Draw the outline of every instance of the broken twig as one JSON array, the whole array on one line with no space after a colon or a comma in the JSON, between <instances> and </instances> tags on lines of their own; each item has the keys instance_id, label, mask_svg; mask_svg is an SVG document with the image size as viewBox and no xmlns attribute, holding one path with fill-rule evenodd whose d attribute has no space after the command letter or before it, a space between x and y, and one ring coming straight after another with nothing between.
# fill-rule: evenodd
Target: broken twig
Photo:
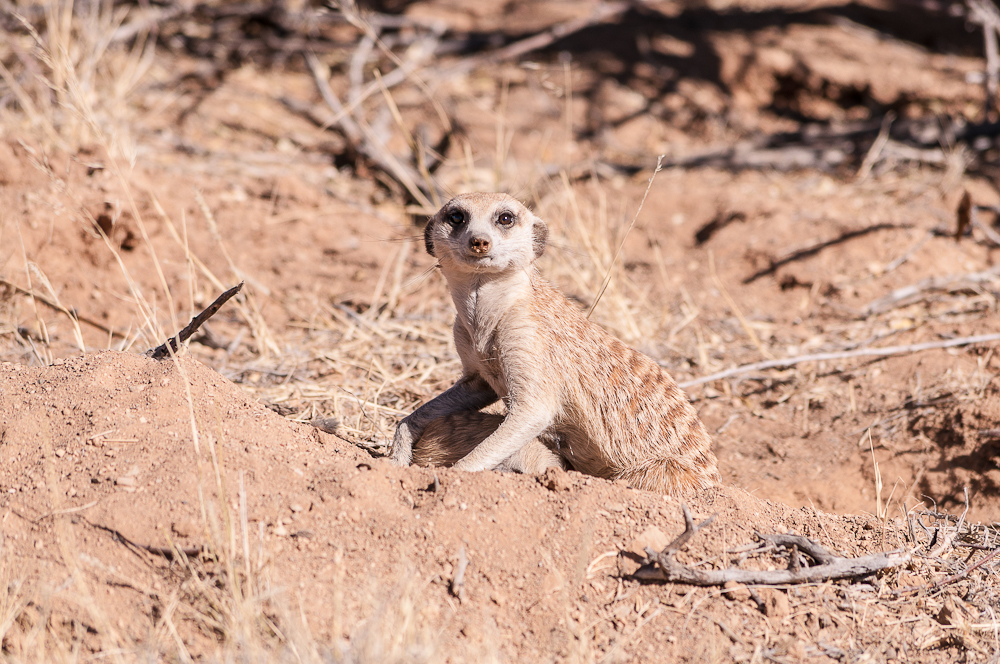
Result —
<instances>
[{"instance_id":1,"label":"broken twig","mask_svg":"<svg viewBox=\"0 0 1000 664\"><path fill-rule=\"evenodd\" d=\"M879 571L899 566L909 561L910 555L904 552L890 552L854 558L847 558L831 553L817 543L804 537L793 535L756 535L758 539L790 550L790 563L787 570L745 570L734 568L719 570L707 570L697 569L678 562L673 557L674 553L707 523L695 526L686 508L682 506L685 516L685 531L672 543L659 552L647 547L645 551L650 560L659 567L665 581L701 586L722 586L730 581L747 585L774 585L812 583L827 580L864 577ZM806 567L799 560L799 552L805 554L818 564Z\"/></svg>"},{"instance_id":2,"label":"broken twig","mask_svg":"<svg viewBox=\"0 0 1000 664\"><path fill-rule=\"evenodd\" d=\"M74 310L68 309L60 304L40 294L28 289L25 289L6 279L0 277L0 285L10 288L17 293L28 296L49 307L66 315L71 319L91 326L113 337L124 339L126 335L88 317L81 315Z\"/></svg>"},{"instance_id":3,"label":"broken twig","mask_svg":"<svg viewBox=\"0 0 1000 664\"><path fill-rule=\"evenodd\" d=\"M364 155L381 170L402 185L418 203L428 210L435 209L426 192L417 183L418 173L409 165L401 162L379 142L369 126L346 111L329 84L327 70L314 54L306 52L305 56L320 94L337 119L336 123L357 152Z\"/></svg>"},{"instance_id":4,"label":"broken twig","mask_svg":"<svg viewBox=\"0 0 1000 664\"><path fill-rule=\"evenodd\" d=\"M883 313L899 306L911 304L919 300L921 295L929 291L954 290L1000 279L1000 266L991 269L970 273L929 277L914 284L896 289L884 296L868 304L863 311L866 316Z\"/></svg>"},{"instance_id":5,"label":"broken twig","mask_svg":"<svg viewBox=\"0 0 1000 664\"><path fill-rule=\"evenodd\" d=\"M188 325L178 334L146 354L153 359L163 359L176 352L181 344L186 341L230 299L242 289L244 282L240 283L224 292L208 307L192 319Z\"/></svg>"},{"instance_id":6,"label":"broken twig","mask_svg":"<svg viewBox=\"0 0 1000 664\"><path fill-rule=\"evenodd\" d=\"M698 378L678 383L679 388L685 389L706 383L752 372L776 368L786 368L801 363L815 361L829 361L865 357L883 357L920 352L928 350L940 349L1000 341L1000 334L987 334L949 339L940 341L879 348L864 348L845 351L810 354L743 365Z\"/></svg>"}]
</instances>

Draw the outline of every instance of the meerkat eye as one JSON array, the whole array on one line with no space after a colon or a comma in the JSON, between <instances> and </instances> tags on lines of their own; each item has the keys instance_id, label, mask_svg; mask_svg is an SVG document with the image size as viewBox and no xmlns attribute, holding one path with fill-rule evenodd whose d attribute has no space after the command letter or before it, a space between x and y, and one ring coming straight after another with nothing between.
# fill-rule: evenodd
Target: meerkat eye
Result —
<instances>
[{"instance_id":1,"label":"meerkat eye","mask_svg":"<svg viewBox=\"0 0 1000 664\"><path fill-rule=\"evenodd\" d=\"M456 227L462 225L466 220L466 216L464 211L460 210L453 210L446 215L446 219L448 223Z\"/></svg>"},{"instance_id":2,"label":"meerkat eye","mask_svg":"<svg viewBox=\"0 0 1000 664\"><path fill-rule=\"evenodd\" d=\"M497 223L504 227L509 227L513 225L515 221L515 217L510 211L504 211L498 216Z\"/></svg>"}]
</instances>

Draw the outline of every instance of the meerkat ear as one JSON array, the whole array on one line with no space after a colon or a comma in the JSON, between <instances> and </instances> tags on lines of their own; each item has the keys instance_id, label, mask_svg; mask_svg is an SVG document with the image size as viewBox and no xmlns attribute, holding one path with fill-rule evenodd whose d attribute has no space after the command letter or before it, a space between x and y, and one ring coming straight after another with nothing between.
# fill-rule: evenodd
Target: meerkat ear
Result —
<instances>
[{"instance_id":1,"label":"meerkat ear","mask_svg":"<svg viewBox=\"0 0 1000 664\"><path fill-rule=\"evenodd\" d=\"M532 231L532 243L534 251L534 259L538 259L544 253L547 242L549 232L547 226L544 221L536 217L533 222Z\"/></svg>"},{"instance_id":2,"label":"meerkat ear","mask_svg":"<svg viewBox=\"0 0 1000 664\"><path fill-rule=\"evenodd\" d=\"M436 215L430 219L425 226L424 233L424 242L427 253L436 258L433 245L432 229L437 219L437 215Z\"/></svg>"}]
</instances>

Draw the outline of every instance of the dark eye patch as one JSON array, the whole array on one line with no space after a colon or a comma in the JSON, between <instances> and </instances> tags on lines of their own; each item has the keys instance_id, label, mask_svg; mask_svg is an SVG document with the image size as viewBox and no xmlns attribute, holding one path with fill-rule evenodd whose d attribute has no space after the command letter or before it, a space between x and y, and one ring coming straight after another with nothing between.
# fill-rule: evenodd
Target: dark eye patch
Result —
<instances>
[{"instance_id":1,"label":"dark eye patch","mask_svg":"<svg viewBox=\"0 0 1000 664\"><path fill-rule=\"evenodd\" d=\"M446 221L453 226L457 227L465 223L467 216L464 210L456 209L448 212L445 216Z\"/></svg>"},{"instance_id":2,"label":"dark eye patch","mask_svg":"<svg viewBox=\"0 0 1000 664\"><path fill-rule=\"evenodd\" d=\"M502 211L497 218L497 223L504 227L509 227L513 225L516 220L516 216L512 212L508 211Z\"/></svg>"}]
</instances>

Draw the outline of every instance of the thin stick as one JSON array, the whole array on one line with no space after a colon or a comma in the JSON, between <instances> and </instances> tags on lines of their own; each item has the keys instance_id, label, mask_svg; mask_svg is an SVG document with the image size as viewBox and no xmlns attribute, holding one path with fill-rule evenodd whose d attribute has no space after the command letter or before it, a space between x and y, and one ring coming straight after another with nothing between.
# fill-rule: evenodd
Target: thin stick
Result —
<instances>
[{"instance_id":1,"label":"thin stick","mask_svg":"<svg viewBox=\"0 0 1000 664\"><path fill-rule=\"evenodd\" d=\"M676 538L660 552L664 555L672 555L680 551L686 544L697 532L711 524L719 514L714 514L699 524L695 525L693 518L686 504L682 502L681 506L685 524L685 529L683 533Z\"/></svg>"},{"instance_id":2,"label":"thin stick","mask_svg":"<svg viewBox=\"0 0 1000 664\"><path fill-rule=\"evenodd\" d=\"M784 368L806 362L848 359L862 357L883 357L920 352L928 350L940 349L1000 341L1000 334L987 334L950 339L938 342L930 342L881 348L868 348L839 352L818 353L765 361L739 366L702 377L679 383L679 387L684 389L733 376L774 368Z\"/></svg>"},{"instance_id":3,"label":"thin stick","mask_svg":"<svg viewBox=\"0 0 1000 664\"><path fill-rule=\"evenodd\" d=\"M888 141L890 127L895 118L895 113L891 111L884 116L879 133L869 150L855 177L855 183L863 182L868 176L872 169L879 159L884 148Z\"/></svg>"},{"instance_id":4,"label":"thin stick","mask_svg":"<svg viewBox=\"0 0 1000 664\"><path fill-rule=\"evenodd\" d=\"M113 337L124 339L128 336L90 318L83 316L78 313L63 306L32 290L25 289L1 277L0 278L0 284L8 287L19 293L35 299L45 305L64 314L73 319L91 326Z\"/></svg>"},{"instance_id":5,"label":"thin stick","mask_svg":"<svg viewBox=\"0 0 1000 664\"><path fill-rule=\"evenodd\" d=\"M911 304L916 301L910 299L929 291L953 289L995 280L1000 278L1000 265L986 270L970 273L928 277L914 284L896 289L887 295L873 301L862 310L863 314L868 315L884 313L904 303Z\"/></svg>"},{"instance_id":6,"label":"thin stick","mask_svg":"<svg viewBox=\"0 0 1000 664\"><path fill-rule=\"evenodd\" d=\"M592 25L615 19L632 7L631 3L625 2L599 3L589 16L573 19L557 24L546 30L493 51L479 56L467 58L450 68L444 70L438 74L438 78L447 78L466 73L482 65L492 64L515 59L529 52L545 48L558 40Z\"/></svg>"},{"instance_id":7,"label":"thin stick","mask_svg":"<svg viewBox=\"0 0 1000 664\"><path fill-rule=\"evenodd\" d=\"M208 307L192 319L188 325L177 335L148 353L152 359L162 359L171 355L176 352L180 345L186 341L230 299L238 293L245 283L241 281L238 285L231 288L223 293Z\"/></svg>"},{"instance_id":8,"label":"thin stick","mask_svg":"<svg viewBox=\"0 0 1000 664\"><path fill-rule=\"evenodd\" d=\"M666 155L659 155L653 173L649 179L646 189L634 216L620 243L607 271L598 294L586 315L588 319L594 311L610 282L613 270L623 248L625 242L629 234L633 228L642 209L657 173L662 169L662 161Z\"/></svg>"},{"instance_id":9,"label":"thin stick","mask_svg":"<svg viewBox=\"0 0 1000 664\"><path fill-rule=\"evenodd\" d=\"M330 86L323 65L313 53L306 53L306 59L320 94L328 106L339 118L337 123L346 137L358 151L370 159L382 170L398 182L412 195L414 199L428 210L436 209L427 196L416 183L417 173L402 163L376 140L370 127L348 114L342 114L343 106Z\"/></svg>"},{"instance_id":10,"label":"thin stick","mask_svg":"<svg viewBox=\"0 0 1000 664\"><path fill-rule=\"evenodd\" d=\"M976 563L968 567L964 570L935 583L927 587L927 590L932 591L936 590L944 586L955 582L964 578L970 573L976 569L1000 555L1000 547L996 547L992 552Z\"/></svg>"}]
</instances>

